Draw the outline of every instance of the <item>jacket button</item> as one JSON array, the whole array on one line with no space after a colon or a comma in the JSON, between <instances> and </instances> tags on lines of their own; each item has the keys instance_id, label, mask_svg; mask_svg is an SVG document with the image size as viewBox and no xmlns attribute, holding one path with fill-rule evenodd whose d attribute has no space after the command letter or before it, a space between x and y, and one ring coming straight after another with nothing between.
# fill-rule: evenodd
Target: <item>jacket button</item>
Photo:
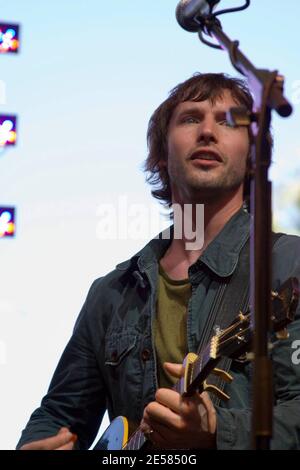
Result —
<instances>
[{"instance_id":1,"label":"jacket button","mask_svg":"<svg viewBox=\"0 0 300 470\"><path fill-rule=\"evenodd\" d=\"M113 351L111 355L111 359L114 361L116 361L118 356L118 352L116 351L117 350Z\"/></svg>"},{"instance_id":2,"label":"jacket button","mask_svg":"<svg viewBox=\"0 0 300 470\"><path fill-rule=\"evenodd\" d=\"M151 353L149 349L144 349L142 352L142 360L145 361L149 360Z\"/></svg>"}]
</instances>

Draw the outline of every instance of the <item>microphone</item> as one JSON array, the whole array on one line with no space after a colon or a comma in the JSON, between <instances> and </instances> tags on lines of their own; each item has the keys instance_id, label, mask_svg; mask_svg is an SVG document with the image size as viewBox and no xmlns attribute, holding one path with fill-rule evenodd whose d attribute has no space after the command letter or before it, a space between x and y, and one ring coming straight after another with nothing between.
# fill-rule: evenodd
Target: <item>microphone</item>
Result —
<instances>
[{"instance_id":1,"label":"microphone","mask_svg":"<svg viewBox=\"0 0 300 470\"><path fill-rule=\"evenodd\" d=\"M200 28L201 24L200 19L212 13L212 11L215 6L221 0L181 0L177 6L176 11L176 18L180 26L184 29L190 32L198 32Z\"/></svg>"}]
</instances>

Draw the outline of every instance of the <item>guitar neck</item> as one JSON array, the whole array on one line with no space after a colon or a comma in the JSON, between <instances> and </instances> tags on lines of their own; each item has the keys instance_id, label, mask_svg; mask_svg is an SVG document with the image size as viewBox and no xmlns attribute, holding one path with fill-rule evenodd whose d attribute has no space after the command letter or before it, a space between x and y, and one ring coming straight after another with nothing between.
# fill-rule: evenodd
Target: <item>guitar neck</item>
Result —
<instances>
[{"instance_id":1,"label":"guitar neck","mask_svg":"<svg viewBox=\"0 0 300 470\"><path fill-rule=\"evenodd\" d=\"M136 431L132 434L123 448L123 450L138 450L142 448L145 444L147 440L144 434L140 429L140 427L138 427Z\"/></svg>"}]
</instances>

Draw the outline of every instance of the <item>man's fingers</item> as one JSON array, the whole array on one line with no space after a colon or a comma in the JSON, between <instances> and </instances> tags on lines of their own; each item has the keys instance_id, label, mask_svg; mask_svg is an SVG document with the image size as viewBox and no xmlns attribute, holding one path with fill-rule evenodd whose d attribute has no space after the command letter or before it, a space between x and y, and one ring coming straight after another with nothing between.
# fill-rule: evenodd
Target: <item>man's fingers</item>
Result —
<instances>
[{"instance_id":1,"label":"man's fingers","mask_svg":"<svg viewBox=\"0 0 300 470\"><path fill-rule=\"evenodd\" d=\"M199 394L195 394L190 397L183 397L178 393L173 390L161 388L157 390L155 397L157 402L172 410L174 412L181 415L185 416L195 412L199 404L205 403L203 402L205 401L201 399ZM209 397L205 400L209 402Z\"/></svg>"},{"instance_id":2,"label":"man's fingers","mask_svg":"<svg viewBox=\"0 0 300 470\"><path fill-rule=\"evenodd\" d=\"M66 427L61 427L58 432L57 434L65 433L66 432L70 432L68 428Z\"/></svg>"},{"instance_id":3,"label":"man's fingers","mask_svg":"<svg viewBox=\"0 0 300 470\"><path fill-rule=\"evenodd\" d=\"M203 403L207 408L209 410L214 408L213 404L210 398L208 393L206 392L202 392L200 396L200 398Z\"/></svg>"},{"instance_id":4,"label":"man's fingers","mask_svg":"<svg viewBox=\"0 0 300 470\"><path fill-rule=\"evenodd\" d=\"M74 446L74 442L72 441L56 449L57 450L73 450Z\"/></svg>"},{"instance_id":5,"label":"man's fingers","mask_svg":"<svg viewBox=\"0 0 300 470\"><path fill-rule=\"evenodd\" d=\"M171 406L167 407L157 402L152 402L148 404L144 411L144 419L147 424L151 426L154 423L160 423L168 426L169 425L175 426L179 425L180 420L180 416L176 413L172 411Z\"/></svg>"},{"instance_id":6,"label":"man's fingers","mask_svg":"<svg viewBox=\"0 0 300 470\"><path fill-rule=\"evenodd\" d=\"M51 437L31 442L21 447L21 450L53 450L63 446L66 444L70 443L74 444L74 437L75 435L70 432L67 428L61 428L56 435Z\"/></svg>"},{"instance_id":7,"label":"man's fingers","mask_svg":"<svg viewBox=\"0 0 300 470\"><path fill-rule=\"evenodd\" d=\"M157 402L173 411L174 412L178 414L180 413L181 403L182 399L179 393L175 392L176 391L169 389L161 388L157 390L155 397Z\"/></svg>"},{"instance_id":8,"label":"man's fingers","mask_svg":"<svg viewBox=\"0 0 300 470\"><path fill-rule=\"evenodd\" d=\"M201 402L202 400L202 405L205 409L207 413L208 427L209 431L215 432L216 426L216 411L214 406L207 392L203 392L200 396ZM200 408L199 411L200 415L202 414Z\"/></svg>"},{"instance_id":9,"label":"man's fingers","mask_svg":"<svg viewBox=\"0 0 300 470\"><path fill-rule=\"evenodd\" d=\"M175 364L167 362L164 362L163 366L165 370L171 374L173 376L177 378L180 378L184 376L184 366L181 364Z\"/></svg>"}]
</instances>

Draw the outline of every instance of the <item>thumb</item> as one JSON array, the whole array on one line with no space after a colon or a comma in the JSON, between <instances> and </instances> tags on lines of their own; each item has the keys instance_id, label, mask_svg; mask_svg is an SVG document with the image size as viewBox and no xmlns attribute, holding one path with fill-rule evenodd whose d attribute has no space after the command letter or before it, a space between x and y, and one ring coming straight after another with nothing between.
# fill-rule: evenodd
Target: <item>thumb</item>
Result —
<instances>
[{"instance_id":1,"label":"thumb","mask_svg":"<svg viewBox=\"0 0 300 470\"><path fill-rule=\"evenodd\" d=\"M71 432L69 428L65 427L61 427L58 432L57 435L64 435L64 433L67 437L68 435L69 441L73 441L74 444L76 442L78 438L77 434Z\"/></svg>"},{"instance_id":2,"label":"thumb","mask_svg":"<svg viewBox=\"0 0 300 470\"><path fill-rule=\"evenodd\" d=\"M175 364L167 362L166 361L163 365L164 369L172 375L173 377L180 378L184 376L184 366L181 364Z\"/></svg>"},{"instance_id":3,"label":"thumb","mask_svg":"<svg viewBox=\"0 0 300 470\"><path fill-rule=\"evenodd\" d=\"M57 434L62 434L68 432L70 432L68 428L66 427L61 427L58 432Z\"/></svg>"}]
</instances>

